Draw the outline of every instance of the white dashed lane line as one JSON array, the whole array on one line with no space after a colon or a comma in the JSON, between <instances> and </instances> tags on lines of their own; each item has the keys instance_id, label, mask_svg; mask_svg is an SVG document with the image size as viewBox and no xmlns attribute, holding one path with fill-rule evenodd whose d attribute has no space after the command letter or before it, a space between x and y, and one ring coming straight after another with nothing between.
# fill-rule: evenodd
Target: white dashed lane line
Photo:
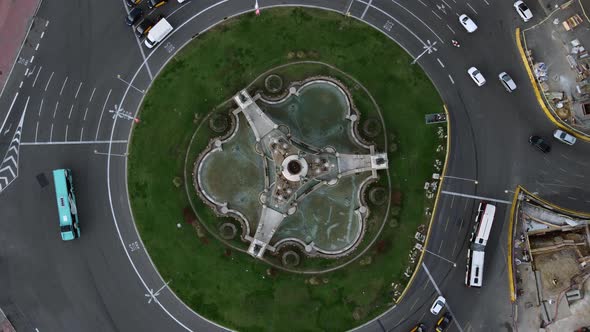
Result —
<instances>
[{"instance_id":1,"label":"white dashed lane line","mask_svg":"<svg viewBox=\"0 0 590 332\"><path fill-rule=\"evenodd\" d=\"M455 83L451 75L449 74L448 76L452 84L456 84Z\"/></svg>"},{"instance_id":2,"label":"white dashed lane line","mask_svg":"<svg viewBox=\"0 0 590 332\"><path fill-rule=\"evenodd\" d=\"M468 3L467 2L467 6L477 15L478 14L476 10Z\"/></svg>"},{"instance_id":3,"label":"white dashed lane line","mask_svg":"<svg viewBox=\"0 0 590 332\"><path fill-rule=\"evenodd\" d=\"M445 67L442 61L438 58L437 59L437 60L443 69L444 67L445 69Z\"/></svg>"}]
</instances>

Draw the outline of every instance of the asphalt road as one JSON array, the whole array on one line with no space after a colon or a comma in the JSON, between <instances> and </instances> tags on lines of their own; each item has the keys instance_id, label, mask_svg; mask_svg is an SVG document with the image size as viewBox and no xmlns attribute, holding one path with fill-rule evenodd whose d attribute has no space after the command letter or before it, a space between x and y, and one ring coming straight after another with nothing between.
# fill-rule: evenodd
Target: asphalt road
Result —
<instances>
[{"instance_id":1,"label":"asphalt road","mask_svg":"<svg viewBox=\"0 0 590 332\"><path fill-rule=\"evenodd\" d=\"M175 52L199 33L233 15L252 12L254 1L232 0L195 0L181 5L173 1L153 12L165 14L176 29L173 34L153 50L145 49L122 21L127 12L122 1L102 2L82 1L66 6L48 1L43 2L22 53L35 60L16 66L0 99L0 121L6 120L0 134L0 156L9 151L0 164L0 304L18 330L61 331L206 331L222 329L193 313L170 292L151 263L136 232L128 204L125 154L133 116L152 80ZM510 3L497 0L444 1L422 0L324 0L260 1L262 8L279 5L307 5L346 13L373 26L415 56L434 43L435 52L422 56L418 62L432 80L450 112L451 150L446 178L423 264L402 303L360 329L368 331L408 330L419 321L433 327L436 318L428 310L439 291L447 298L448 308L456 318L451 331L508 331L512 319L507 285L505 244L508 215L513 188L519 184L547 199L572 209L588 211L590 177L585 170L590 164L590 145L581 142L571 147L554 142L552 152L545 155L533 149L526 140L532 133L550 137L553 127L538 106L515 45L514 28L523 24ZM65 167L73 169L83 224L83 239L74 243L63 243L56 234L53 188L42 177L50 178L50 169ZM484 288L469 289L463 285L467 244L478 202L483 199L497 200L497 217L487 249ZM507 94L495 77L506 70L519 85L515 93ZM480 27L474 34L467 34L458 23L458 14L468 13ZM468 67L477 66L489 82L478 89L466 74ZM534 2L528 1L535 15L543 13ZM461 48L451 47L450 40L459 39Z\"/></svg>"}]
</instances>

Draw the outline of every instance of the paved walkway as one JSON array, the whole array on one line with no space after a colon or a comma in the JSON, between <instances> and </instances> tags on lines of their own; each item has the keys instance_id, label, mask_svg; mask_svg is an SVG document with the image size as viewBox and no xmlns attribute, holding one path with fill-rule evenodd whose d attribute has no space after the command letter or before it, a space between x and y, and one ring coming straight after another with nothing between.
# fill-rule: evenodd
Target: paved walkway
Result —
<instances>
[{"instance_id":1,"label":"paved walkway","mask_svg":"<svg viewBox=\"0 0 590 332\"><path fill-rule=\"evenodd\" d=\"M41 0L2 0L0 3L0 92L3 89L22 44L28 30L31 19L35 12Z\"/></svg>"}]
</instances>

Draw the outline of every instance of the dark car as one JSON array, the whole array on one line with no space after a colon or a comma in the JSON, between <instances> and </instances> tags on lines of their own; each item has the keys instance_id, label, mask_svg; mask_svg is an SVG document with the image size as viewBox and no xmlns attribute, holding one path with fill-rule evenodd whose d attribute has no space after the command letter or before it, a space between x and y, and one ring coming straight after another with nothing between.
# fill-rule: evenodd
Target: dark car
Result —
<instances>
[{"instance_id":1,"label":"dark car","mask_svg":"<svg viewBox=\"0 0 590 332\"><path fill-rule=\"evenodd\" d=\"M146 18L138 24L135 30L137 36L140 37L148 33L149 31L154 25L155 24L153 20L149 18Z\"/></svg>"},{"instance_id":2,"label":"dark car","mask_svg":"<svg viewBox=\"0 0 590 332\"><path fill-rule=\"evenodd\" d=\"M529 137L529 143L544 153L546 153L550 152L551 148L549 144L541 137L539 136L534 135Z\"/></svg>"},{"instance_id":3,"label":"dark car","mask_svg":"<svg viewBox=\"0 0 590 332\"><path fill-rule=\"evenodd\" d=\"M441 332L448 328L449 327L451 323L453 318L449 312L445 312L444 314L437 322L435 329L436 332Z\"/></svg>"},{"instance_id":4,"label":"dark car","mask_svg":"<svg viewBox=\"0 0 590 332\"><path fill-rule=\"evenodd\" d=\"M143 13L143 10L139 8L135 7L129 13L125 20L126 24L129 26L131 26L140 19Z\"/></svg>"},{"instance_id":5,"label":"dark car","mask_svg":"<svg viewBox=\"0 0 590 332\"><path fill-rule=\"evenodd\" d=\"M169 1L167 0L149 0L148 3L148 7L151 9L159 7L164 5Z\"/></svg>"},{"instance_id":6,"label":"dark car","mask_svg":"<svg viewBox=\"0 0 590 332\"><path fill-rule=\"evenodd\" d=\"M410 332L426 332L427 330L425 325L421 323L419 323L411 329Z\"/></svg>"},{"instance_id":7,"label":"dark car","mask_svg":"<svg viewBox=\"0 0 590 332\"><path fill-rule=\"evenodd\" d=\"M129 7L133 7L141 3L143 1L141 0L125 0L126 5Z\"/></svg>"}]
</instances>

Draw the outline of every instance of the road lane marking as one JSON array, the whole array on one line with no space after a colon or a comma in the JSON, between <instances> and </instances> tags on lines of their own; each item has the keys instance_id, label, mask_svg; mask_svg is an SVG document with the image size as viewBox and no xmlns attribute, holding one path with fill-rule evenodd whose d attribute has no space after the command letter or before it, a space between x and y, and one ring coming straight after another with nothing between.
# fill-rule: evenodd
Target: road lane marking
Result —
<instances>
[{"instance_id":1,"label":"road lane marking","mask_svg":"<svg viewBox=\"0 0 590 332\"><path fill-rule=\"evenodd\" d=\"M463 226L464 220L464 218L460 218L461 221L459 229L461 230Z\"/></svg>"},{"instance_id":2,"label":"road lane marking","mask_svg":"<svg viewBox=\"0 0 590 332\"><path fill-rule=\"evenodd\" d=\"M38 133L39 121L36 122L35 138L35 142L37 142Z\"/></svg>"},{"instance_id":3,"label":"road lane marking","mask_svg":"<svg viewBox=\"0 0 590 332\"><path fill-rule=\"evenodd\" d=\"M391 20L396 22L397 24L401 26L424 46L428 45L410 29L394 17L388 13L378 7L374 6L373 7L374 9L380 12ZM366 2L360 1L359 2L364 4ZM367 22L366 22L366 23L370 24Z\"/></svg>"},{"instance_id":4,"label":"road lane marking","mask_svg":"<svg viewBox=\"0 0 590 332\"><path fill-rule=\"evenodd\" d=\"M38 117L42 116L41 115L42 110L43 102L44 101L42 97L39 108Z\"/></svg>"},{"instance_id":5,"label":"road lane marking","mask_svg":"<svg viewBox=\"0 0 590 332\"><path fill-rule=\"evenodd\" d=\"M449 74L448 76L452 84L456 84L455 83L451 75Z\"/></svg>"},{"instance_id":6,"label":"road lane marking","mask_svg":"<svg viewBox=\"0 0 590 332\"><path fill-rule=\"evenodd\" d=\"M582 174L574 174L574 176L582 178L586 177Z\"/></svg>"},{"instance_id":7,"label":"road lane marking","mask_svg":"<svg viewBox=\"0 0 590 332\"><path fill-rule=\"evenodd\" d=\"M394 0L390 0L394 3L402 8L410 14L417 20L423 24L427 29L431 31L432 35L433 33L441 43L445 43L444 42L433 29L431 29L429 25L428 25L421 19L412 12L402 5L396 1ZM373 8L376 8L374 5Z\"/></svg>"},{"instance_id":8,"label":"road lane marking","mask_svg":"<svg viewBox=\"0 0 590 332\"><path fill-rule=\"evenodd\" d=\"M437 255L438 253L439 255L442 248L444 240L441 240L441 241L438 252L437 251Z\"/></svg>"},{"instance_id":9,"label":"road lane marking","mask_svg":"<svg viewBox=\"0 0 590 332\"><path fill-rule=\"evenodd\" d=\"M455 196L452 196L450 207L452 210L453 207Z\"/></svg>"},{"instance_id":10,"label":"road lane marking","mask_svg":"<svg viewBox=\"0 0 590 332\"><path fill-rule=\"evenodd\" d=\"M21 81L19 85L19 89L22 88L23 84L23 81Z\"/></svg>"},{"instance_id":11,"label":"road lane marking","mask_svg":"<svg viewBox=\"0 0 590 332\"><path fill-rule=\"evenodd\" d=\"M478 14L476 10L468 3L467 2L467 6L477 15Z\"/></svg>"},{"instance_id":12,"label":"road lane marking","mask_svg":"<svg viewBox=\"0 0 590 332\"><path fill-rule=\"evenodd\" d=\"M106 105L109 99L110 95L112 91L112 89L110 89L108 93L104 103L103 106L99 120L96 133L95 140L98 140L98 136L100 128L101 122L104 112Z\"/></svg>"},{"instance_id":13,"label":"road lane marking","mask_svg":"<svg viewBox=\"0 0 590 332\"><path fill-rule=\"evenodd\" d=\"M33 62L35 58L35 55L34 54L31 58L30 63L34 63Z\"/></svg>"},{"instance_id":14,"label":"road lane marking","mask_svg":"<svg viewBox=\"0 0 590 332\"><path fill-rule=\"evenodd\" d=\"M438 287L429 271L424 262L423 261L422 266L423 268L435 288L437 292L440 296L443 296L442 292L441 292L439 287ZM453 317L455 322L456 322L456 325L460 332L464 332L461 326L457 320L457 318L452 311L448 302L446 302L445 305L447 309Z\"/></svg>"},{"instance_id":15,"label":"road lane marking","mask_svg":"<svg viewBox=\"0 0 590 332\"><path fill-rule=\"evenodd\" d=\"M489 6L490 4L487 0L483 0L486 4L487 5Z\"/></svg>"},{"instance_id":16,"label":"road lane marking","mask_svg":"<svg viewBox=\"0 0 590 332\"><path fill-rule=\"evenodd\" d=\"M0 133L3 132L4 127L7 121L12 109L17 98L19 93L17 91L14 97L10 107L2 124L0 127Z\"/></svg>"},{"instance_id":17,"label":"road lane marking","mask_svg":"<svg viewBox=\"0 0 590 332\"><path fill-rule=\"evenodd\" d=\"M44 36L45 32L46 31L43 31L40 37L41 40Z\"/></svg>"},{"instance_id":18,"label":"road lane marking","mask_svg":"<svg viewBox=\"0 0 590 332\"><path fill-rule=\"evenodd\" d=\"M33 82L32 87L35 87L36 82L38 78L40 72L42 68L42 67L41 65L37 73Z\"/></svg>"},{"instance_id":19,"label":"road lane marking","mask_svg":"<svg viewBox=\"0 0 590 332\"><path fill-rule=\"evenodd\" d=\"M31 146L42 145L80 145L84 144L88 145L93 144L127 144L127 140L114 140L112 141L68 141L62 142L58 141L52 142L53 141L45 142L22 142L21 145ZM52 125L52 131L53 129L53 123Z\"/></svg>"},{"instance_id":20,"label":"road lane marking","mask_svg":"<svg viewBox=\"0 0 590 332\"><path fill-rule=\"evenodd\" d=\"M437 59L437 60L443 69L444 67L445 69L445 67L442 61L438 58Z\"/></svg>"},{"instance_id":21,"label":"road lane marking","mask_svg":"<svg viewBox=\"0 0 590 332\"><path fill-rule=\"evenodd\" d=\"M83 83L84 82L80 82L80 83L77 90L75 95L75 99L77 99L77 97Z\"/></svg>"},{"instance_id":22,"label":"road lane marking","mask_svg":"<svg viewBox=\"0 0 590 332\"><path fill-rule=\"evenodd\" d=\"M92 101L94 94L96 90L96 88L93 88L93 90L90 97L89 102L90 103Z\"/></svg>"},{"instance_id":23,"label":"road lane marking","mask_svg":"<svg viewBox=\"0 0 590 332\"><path fill-rule=\"evenodd\" d=\"M419 301L419 297L418 296L410 308L409 311L412 311L418 302Z\"/></svg>"},{"instance_id":24,"label":"road lane marking","mask_svg":"<svg viewBox=\"0 0 590 332\"><path fill-rule=\"evenodd\" d=\"M452 252L451 256L455 257L454 256L456 249L457 245L457 241L456 240L452 251Z\"/></svg>"},{"instance_id":25,"label":"road lane marking","mask_svg":"<svg viewBox=\"0 0 590 332\"><path fill-rule=\"evenodd\" d=\"M559 170L565 173L566 173L568 172L564 169L560 167L559 166Z\"/></svg>"},{"instance_id":26,"label":"road lane marking","mask_svg":"<svg viewBox=\"0 0 590 332\"><path fill-rule=\"evenodd\" d=\"M57 101L56 104L55 109L53 114L53 118L55 119L57 110L58 109L59 101Z\"/></svg>"},{"instance_id":27,"label":"road lane marking","mask_svg":"<svg viewBox=\"0 0 590 332\"><path fill-rule=\"evenodd\" d=\"M452 27L451 29L451 26L447 24L447 29L448 27L450 31L451 30L452 33L455 34L455 29L454 31Z\"/></svg>"},{"instance_id":28,"label":"road lane marking","mask_svg":"<svg viewBox=\"0 0 590 332\"><path fill-rule=\"evenodd\" d=\"M88 110L88 107L86 107L83 119L84 122L86 119L87 114Z\"/></svg>"},{"instance_id":29,"label":"road lane marking","mask_svg":"<svg viewBox=\"0 0 590 332\"><path fill-rule=\"evenodd\" d=\"M70 125L66 125L65 134L65 141L69 141L67 139L68 130L68 126Z\"/></svg>"},{"instance_id":30,"label":"road lane marking","mask_svg":"<svg viewBox=\"0 0 590 332\"><path fill-rule=\"evenodd\" d=\"M371 6L372 2L372 0L369 0L369 1L366 6L360 18L362 20L363 20L366 13Z\"/></svg>"},{"instance_id":31,"label":"road lane marking","mask_svg":"<svg viewBox=\"0 0 590 332\"><path fill-rule=\"evenodd\" d=\"M442 1L449 9L453 9L452 8L446 1L442 0Z\"/></svg>"},{"instance_id":32,"label":"road lane marking","mask_svg":"<svg viewBox=\"0 0 590 332\"><path fill-rule=\"evenodd\" d=\"M62 95L63 91L68 80L68 76L66 76L66 77L63 84L61 89L60 92L60 96Z\"/></svg>"},{"instance_id":33,"label":"road lane marking","mask_svg":"<svg viewBox=\"0 0 590 332\"><path fill-rule=\"evenodd\" d=\"M447 216L444 230L446 232L448 225L450 217L451 216Z\"/></svg>"},{"instance_id":34,"label":"road lane marking","mask_svg":"<svg viewBox=\"0 0 590 332\"><path fill-rule=\"evenodd\" d=\"M48 81L45 88L45 91L47 91L49 85L54 74L54 72L52 72Z\"/></svg>"},{"instance_id":35,"label":"road lane marking","mask_svg":"<svg viewBox=\"0 0 590 332\"><path fill-rule=\"evenodd\" d=\"M442 19L437 13L432 10L431 11L438 19L442 20Z\"/></svg>"},{"instance_id":36,"label":"road lane marking","mask_svg":"<svg viewBox=\"0 0 590 332\"><path fill-rule=\"evenodd\" d=\"M68 115L68 119L72 118L71 117L72 112L73 110L74 104L72 104Z\"/></svg>"},{"instance_id":37,"label":"road lane marking","mask_svg":"<svg viewBox=\"0 0 590 332\"><path fill-rule=\"evenodd\" d=\"M82 142L83 138L84 127L82 127L81 130L80 136L80 140L78 141Z\"/></svg>"},{"instance_id":38,"label":"road lane marking","mask_svg":"<svg viewBox=\"0 0 590 332\"><path fill-rule=\"evenodd\" d=\"M462 193L452 192L444 190L440 192L446 194L450 195L454 195L469 198L491 201L499 203L502 203L510 205L513 203L510 201L504 200L491 198L482 196L464 194Z\"/></svg>"},{"instance_id":39,"label":"road lane marking","mask_svg":"<svg viewBox=\"0 0 590 332\"><path fill-rule=\"evenodd\" d=\"M54 124L52 122L51 126L50 135L49 141L51 142L52 141L52 137L53 129Z\"/></svg>"},{"instance_id":40,"label":"road lane marking","mask_svg":"<svg viewBox=\"0 0 590 332\"><path fill-rule=\"evenodd\" d=\"M579 200L576 198L571 196L567 196L569 199L574 200Z\"/></svg>"},{"instance_id":41,"label":"road lane marking","mask_svg":"<svg viewBox=\"0 0 590 332\"><path fill-rule=\"evenodd\" d=\"M422 4L423 6L428 7L422 0L418 0L418 2Z\"/></svg>"}]
</instances>

